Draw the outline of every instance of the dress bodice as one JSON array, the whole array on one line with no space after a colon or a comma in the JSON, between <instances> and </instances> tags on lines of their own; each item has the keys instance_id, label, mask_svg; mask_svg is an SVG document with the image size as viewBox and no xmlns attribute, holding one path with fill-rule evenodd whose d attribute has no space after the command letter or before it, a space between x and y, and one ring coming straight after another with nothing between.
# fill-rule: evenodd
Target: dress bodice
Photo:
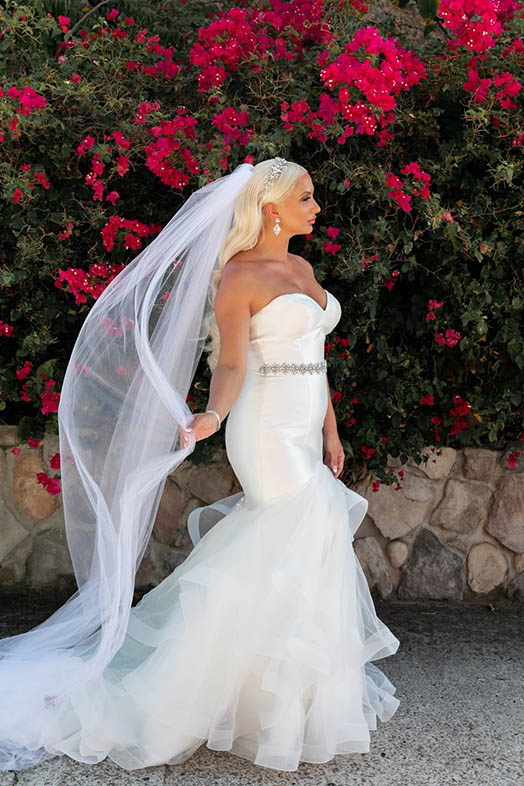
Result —
<instances>
[{"instance_id":1,"label":"dress bodice","mask_svg":"<svg viewBox=\"0 0 524 786\"><path fill-rule=\"evenodd\" d=\"M325 289L327 299L325 308L321 307L316 300L304 293L285 293L274 298L251 317L247 364L247 370L257 371L262 364L289 362L290 363L314 363L324 359L324 347L325 337L339 322L341 315L341 306L338 300Z\"/></svg>"}]
</instances>

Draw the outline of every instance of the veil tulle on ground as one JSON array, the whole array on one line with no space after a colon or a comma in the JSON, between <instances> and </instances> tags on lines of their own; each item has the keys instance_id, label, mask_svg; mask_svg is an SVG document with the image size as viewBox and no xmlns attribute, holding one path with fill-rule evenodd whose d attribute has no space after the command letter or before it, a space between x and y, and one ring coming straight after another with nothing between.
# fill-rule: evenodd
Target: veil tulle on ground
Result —
<instances>
[{"instance_id":1,"label":"veil tulle on ground","mask_svg":"<svg viewBox=\"0 0 524 786\"><path fill-rule=\"evenodd\" d=\"M54 755L41 745L29 744L25 729L29 718L44 718L41 707L57 707L73 691L78 692L103 670L122 644L128 623L136 573L151 533L166 479L194 449L194 435L183 450L179 445L178 425L188 426L194 418L185 401L204 346L203 324L213 306L208 297L211 276L232 223L236 198L252 176L253 166L244 162L229 174L195 191L152 242L110 283L93 306L81 328L65 373L58 412L62 487L66 534L79 590L58 610L32 631L0 640L0 769L24 769Z\"/></svg>"}]
</instances>

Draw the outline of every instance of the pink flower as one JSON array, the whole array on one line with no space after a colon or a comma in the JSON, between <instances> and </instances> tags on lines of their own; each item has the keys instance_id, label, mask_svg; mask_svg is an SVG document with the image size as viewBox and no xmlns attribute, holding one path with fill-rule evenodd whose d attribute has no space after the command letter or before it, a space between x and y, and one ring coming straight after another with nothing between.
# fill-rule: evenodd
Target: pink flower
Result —
<instances>
[{"instance_id":1,"label":"pink flower","mask_svg":"<svg viewBox=\"0 0 524 786\"><path fill-rule=\"evenodd\" d=\"M395 117L393 111L397 105L396 98L402 90L407 90L426 76L424 65L411 51L405 50L391 37L384 39L374 26L358 29L352 41L347 42L344 52L334 61L328 64L328 53L322 52L317 61L322 66L320 77L328 89L334 93L333 98L328 95L321 96L320 110L314 114L310 112L306 120L314 129L310 136L322 137L315 127L319 118L328 126L335 122L343 123L343 132L337 141L341 145L354 131L360 134L377 135L379 145L383 146L393 136L386 131L385 126L393 122Z\"/></svg>"},{"instance_id":2,"label":"pink flower","mask_svg":"<svg viewBox=\"0 0 524 786\"><path fill-rule=\"evenodd\" d=\"M404 212L410 212L412 208L411 205L411 196L407 194L401 190L396 190L388 192L388 196L393 199Z\"/></svg>"},{"instance_id":3,"label":"pink flower","mask_svg":"<svg viewBox=\"0 0 524 786\"><path fill-rule=\"evenodd\" d=\"M160 107L159 102L150 102L146 101L138 105L137 110L135 117L135 124L144 123L147 115L154 111L157 111ZM133 63L134 68L131 69L136 70L136 63ZM127 67L131 68L129 61L127 64Z\"/></svg>"},{"instance_id":4,"label":"pink flower","mask_svg":"<svg viewBox=\"0 0 524 786\"><path fill-rule=\"evenodd\" d=\"M62 241L66 239L72 235L73 227L73 222L69 221L66 224L66 229L62 232L58 232L58 238L61 242Z\"/></svg>"},{"instance_id":5,"label":"pink flower","mask_svg":"<svg viewBox=\"0 0 524 786\"><path fill-rule=\"evenodd\" d=\"M520 451L513 451L515 452L509 454L507 458L507 462L510 467L515 467L517 463L518 456L520 455Z\"/></svg>"},{"instance_id":6,"label":"pink flower","mask_svg":"<svg viewBox=\"0 0 524 786\"><path fill-rule=\"evenodd\" d=\"M429 186L431 180L430 175L422 170L418 162L414 161L408 164L401 169L401 174L406 174L411 173L414 177L422 182L427 186Z\"/></svg>"},{"instance_id":7,"label":"pink flower","mask_svg":"<svg viewBox=\"0 0 524 786\"><path fill-rule=\"evenodd\" d=\"M342 246L339 244L332 243L331 241L324 241L323 244L323 250L328 253L330 253L334 255L340 250Z\"/></svg>"},{"instance_id":8,"label":"pink flower","mask_svg":"<svg viewBox=\"0 0 524 786\"><path fill-rule=\"evenodd\" d=\"M27 438L27 444L31 447L37 449L39 448L42 442L42 440L35 440L31 438Z\"/></svg>"},{"instance_id":9,"label":"pink flower","mask_svg":"<svg viewBox=\"0 0 524 786\"><path fill-rule=\"evenodd\" d=\"M105 163L98 159L98 153L93 157L92 164L92 170L94 175L98 176L102 174L105 168Z\"/></svg>"},{"instance_id":10,"label":"pink flower","mask_svg":"<svg viewBox=\"0 0 524 786\"><path fill-rule=\"evenodd\" d=\"M10 451L16 456L19 455L21 451L21 449L19 448L14 448Z\"/></svg>"},{"instance_id":11,"label":"pink flower","mask_svg":"<svg viewBox=\"0 0 524 786\"><path fill-rule=\"evenodd\" d=\"M58 17L58 21L60 25L62 33L66 33L68 31L68 27L70 23L70 18L65 16L59 15Z\"/></svg>"},{"instance_id":12,"label":"pink flower","mask_svg":"<svg viewBox=\"0 0 524 786\"><path fill-rule=\"evenodd\" d=\"M375 452L375 448L367 448L365 444L364 444L360 446L360 449L364 455L366 459L369 459L374 452Z\"/></svg>"},{"instance_id":13,"label":"pink flower","mask_svg":"<svg viewBox=\"0 0 524 786\"><path fill-rule=\"evenodd\" d=\"M111 191L106 195L105 199L110 202L114 207L114 205L116 201L119 197L119 193L116 191Z\"/></svg>"},{"instance_id":14,"label":"pink flower","mask_svg":"<svg viewBox=\"0 0 524 786\"><path fill-rule=\"evenodd\" d=\"M236 143L244 146L248 144L254 131L252 128L246 128L248 121L248 113L244 111L240 112L231 107L226 107L223 111L214 115L213 122L222 133L224 138L224 144Z\"/></svg>"},{"instance_id":15,"label":"pink flower","mask_svg":"<svg viewBox=\"0 0 524 786\"><path fill-rule=\"evenodd\" d=\"M400 180L397 176L392 173L386 173L385 180L386 178L386 186L393 187L397 189L401 189L405 184L404 182Z\"/></svg>"},{"instance_id":16,"label":"pink flower","mask_svg":"<svg viewBox=\"0 0 524 786\"><path fill-rule=\"evenodd\" d=\"M95 143L95 139L91 135L87 135L82 142L76 149L77 155L84 156L88 150L89 150L93 147Z\"/></svg>"},{"instance_id":17,"label":"pink flower","mask_svg":"<svg viewBox=\"0 0 524 786\"><path fill-rule=\"evenodd\" d=\"M452 398L455 406L450 409L449 414L455 420L449 431L451 435L458 433L463 430L467 429L467 423L462 416L468 414L471 407L471 405L468 401L464 401L461 396L457 394Z\"/></svg>"},{"instance_id":18,"label":"pink flower","mask_svg":"<svg viewBox=\"0 0 524 786\"><path fill-rule=\"evenodd\" d=\"M90 376L90 372L89 368L81 364L75 364L74 369L75 374L82 373L86 376Z\"/></svg>"},{"instance_id":19,"label":"pink flower","mask_svg":"<svg viewBox=\"0 0 524 786\"><path fill-rule=\"evenodd\" d=\"M35 180L47 190L51 187L51 185L47 179L44 172L35 172L34 175Z\"/></svg>"},{"instance_id":20,"label":"pink flower","mask_svg":"<svg viewBox=\"0 0 524 786\"><path fill-rule=\"evenodd\" d=\"M115 131L112 135L117 145L124 149L128 149L131 143L125 139L124 135L120 131Z\"/></svg>"},{"instance_id":21,"label":"pink flower","mask_svg":"<svg viewBox=\"0 0 524 786\"><path fill-rule=\"evenodd\" d=\"M128 171L129 167L129 158L125 156L121 155L117 160L116 166L118 175L123 176Z\"/></svg>"},{"instance_id":22,"label":"pink flower","mask_svg":"<svg viewBox=\"0 0 524 786\"><path fill-rule=\"evenodd\" d=\"M60 482L58 478L53 478L49 476L44 472L40 472L36 474L38 483L44 486L47 492L52 495L56 495L60 493Z\"/></svg>"},{"instance_id":23,"label":"pink flower","mask_svg":"<svg viewBox=\"0 0 524 786\"><path fill-rule=\"evenodd\" d=\"M128 248L136 250L142 248L142 243L140 238L135 236L131 233L127 233L124 238L124 248Z\"/></svg>"},{"instance_id":24,"label":"pink flower","mask_svg":"<svg viewBox=\"0 0 524 786\"><path fill-rule=\"evenodd\" d=\"M104 185L101 181L97 180L93 185L93 201L101 201L104 189Z\"/></svg>"},{"instance_id":25,"label":"pink flower","mask_svg":"<svg viewBox=\"0 0 524 786\"><path fill-rule=\"evenodd\" d=\"M58 412L58 406L60 398L60 392L54 392L47 390L39 394L42 402L41 410L42 414L46 415Z\"/></svg>"},{"instance_id":26,"label":"pink flower","mask_svg":"<svg viewBox=\"0 0 524 786\"><path fill-rule=\"evenodd\" d=\"M435 339L439 346L447 346L452 347L456 345L460 339L462 337L460 333L451 329L447 329L444 334L438 331L435 335Z\"/></svg>"},{"instance_id":27,"label":"pink flower","mask_svg":"<svg viewBox=\"0 0 524 786\"><path fill-rule=\"evenodd\" d=\"M461 47L481 53L494 46L504 29L501 21L507 16L513 16L512 0L500 2L493 0L441 0L438 6L438 15L442 20L442 25L455 33L455 38L447 43L452 50Z\"/></svg>"},{"instance_id":28,"label":"pink flower","mask_svg":"<svg viewBox=\"0 0 524 786\"><path fill-rule=\"evenodd\" d=\"M10 336L12 335L14 330L14 326L2 322L4 321L0 320L0 335Z\"/></svg>"}]
</instances>

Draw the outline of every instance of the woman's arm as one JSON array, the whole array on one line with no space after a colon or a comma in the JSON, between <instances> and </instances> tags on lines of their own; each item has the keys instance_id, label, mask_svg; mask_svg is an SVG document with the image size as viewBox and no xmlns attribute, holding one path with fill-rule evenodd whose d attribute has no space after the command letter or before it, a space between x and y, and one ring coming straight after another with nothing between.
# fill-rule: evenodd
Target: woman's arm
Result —
<instances>
[{"instance_id":1,"label":"woman's arm","mask_svg":"<svg viewBox=\"0 0 524 786\"><path fill-rule=\"evenodd\" d=\"M214 302L214 311L220 335L220 350L217 364L211 377L209 397L206 408L216 410L222 422L229 413L241 389L246 371L250 323L251 283L245 271L245 267L237 266L234 261L226 263ZM181 431L181 443L184 447L188 445L187 433L193 435L197 441L213 434L218 429L217 417L212 413L195 413L190 429Z\"/></svg>"},{"instance_id":2,"label":"woman's arm","mask_svg":"<svg viewBox=\"0 0 524 786\"><path fill-rule=\"evenodd\" d=\"M245 367L231 367L218 363L211 377L209 395L206 409L212 409L218 412L222 422L229 413L238 395L243 384L245 373Z\"/></svg>"},{"instance_id":3,"label":"woman's arm","mask_svg":"<svg viewBox=\"0 0 524 786\"><path fill-rule=\"evenodd\" d=\"M324 437L329 434L335 433L336 434L338 433L335 413L332 402L328 378L326 372L326 379L328 402L327 410L324 421L322 431Z\"/></svg>"},{"instance_id":4,"label":"woman's arm","mask_svg":"<svg viewBox=\"0 0 524 786\"><path fill-rule=\"evenodd\" d=\"M322 430L322 435L324 451L324 462L333 472L335 478L339 477L343 469L344 463L344 451L338 433L336 419L332 403L328 379L326 373L326 382L328 394L328 406Z\"/></svg>"}]
</instances>

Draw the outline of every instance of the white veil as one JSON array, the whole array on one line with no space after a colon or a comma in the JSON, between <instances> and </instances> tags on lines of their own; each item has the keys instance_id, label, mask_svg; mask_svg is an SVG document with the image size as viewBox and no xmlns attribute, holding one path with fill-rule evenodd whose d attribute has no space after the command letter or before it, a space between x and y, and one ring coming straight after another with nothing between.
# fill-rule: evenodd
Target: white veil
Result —
<instances>
[{"instance_id":1,"label":"white veil","mask_svg":"<svg viewBox=\"0 0 524 786\"><path fill-rule=\"evenodd\" d=\"M194 418L185 401L204 346L203 323L213 306L209 297L211 276L232 222L236 198L252 176L253 166L243 162L231 173L195 191L158 235L107 287L93 306L80 330L66 371L58 411L63 503L67 539L78 586L77 592L47 620L29 632L0 640L0 769L23 769L53 755L34 743L35 722L52 722L45 710L67 700L68 693L80 690L103 670L123 643L132 602L135 574L150 537L166 478L195 447L194 435L185 449L177 445L179 424L187 427ZM33 734L31 745L24 731L30 717Z\"/></svg>"}]
</instances>

